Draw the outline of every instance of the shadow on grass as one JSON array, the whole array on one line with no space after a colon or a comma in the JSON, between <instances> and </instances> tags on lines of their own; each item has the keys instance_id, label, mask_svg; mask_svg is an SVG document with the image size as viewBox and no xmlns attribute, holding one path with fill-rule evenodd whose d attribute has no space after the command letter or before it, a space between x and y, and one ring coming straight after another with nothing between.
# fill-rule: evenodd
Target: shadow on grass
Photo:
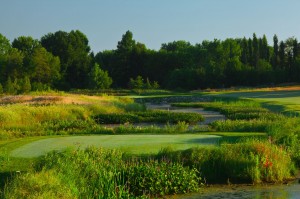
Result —
<instances>
[{"instance_id":1,"label":"shadow on grass","mask_svg":"<svg viewBox=\"0 0 300 199\"><path fill-rule=\"evenodd\" d=\"M199 138L187 140L185 143L192 144L212 145L218 145L224 143L234 144L249 138L258 139L267 139L267 136L265 135L260 135L262 134L257 135L253 134L249 135L245 135L241 134L242 135L231 135L218 137L212 138Z\"/></svg>"},{"instance_id":2,"label":"shadow on grass","mask_svg":"<svg viewBox=\"0 0 300 199\"><path fill-rule=\"evenodd\" d=\"M4 189L5 185L13 176L14 175L10 172L0 172L0 194Z\"/></svg>"},{"instance_id":3,"label":"shadow on grass","mask_svg":"<svg viewBox=\"0 0 300 199\"><path fill-rule=\"evenodd\" d=\"M184 141L184 143L191 144L195 144L210 145L215 145L219 143L219 141L223 138L219 137L211 137L209 138L199 138L191 139Z\"/></svg>"},{"instance_id":4,"label":"shadow on grass","mask_svg":"<svg viewBox=\"0 0 300 199\"><path fill-rule=\"evenodd\" d=\"M300 91L254 91L250 92L239 92L227 93L213 94L213 96L220 97L225 97L244 98L281 98L296 97L300 97Z\"/></svg>"},{"instance_id":5,"label":"shadow on grass","mask_svg":"<svg viewBox=\"0 0 300 199\"><path fill-rule=\"evenodd\" d=\"M299 117L300 115L300 113L296 111L290 111L292 110L287 111L285 106L283 105L277 104L273 104L269 102L265 102L261 103L262 105L262 107L266 108L272 111L272 112L276 112L284 114L285 116L294 117Z\"/></svg>"}]
</instances>

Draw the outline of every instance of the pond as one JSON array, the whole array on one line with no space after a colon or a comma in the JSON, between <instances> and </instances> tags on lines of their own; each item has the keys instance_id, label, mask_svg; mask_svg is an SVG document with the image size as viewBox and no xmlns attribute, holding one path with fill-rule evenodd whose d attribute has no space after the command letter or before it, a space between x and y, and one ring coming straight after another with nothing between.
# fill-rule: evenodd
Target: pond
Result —
<instances>
[{"instance_id":1,"label":"pond","mask_svg":"<svg viewBox=\"0 0 300 199\"><path fill-rule=\"evenodd\" d=\"M201 198L210 199L300 199L300 185L298 180L288 184L270 185L255 185L257 186L249 185L230 185L218 186L206 187L200 192L196 194L192 194L178 197L178 198L183 199L203 199Z\"/></svg>"}]
</instances>

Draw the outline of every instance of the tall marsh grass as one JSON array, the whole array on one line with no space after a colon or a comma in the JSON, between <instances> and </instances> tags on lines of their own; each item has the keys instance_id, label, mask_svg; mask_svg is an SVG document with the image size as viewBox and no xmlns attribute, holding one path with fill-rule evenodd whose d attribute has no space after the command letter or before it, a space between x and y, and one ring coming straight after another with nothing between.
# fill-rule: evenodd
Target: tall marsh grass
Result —
<instances>
[{"instance_id":1,"label":"tall marsh grass","mask_svg":"<svg viewBox=\"0 0 300 199\"><path fill-rule=\"evenodd\" d=\"M186 167L179 163L175 163L164 161L125 158L125 154L119 151L89 148L85 150L70 150L63 153L50 153L37 165L36 170L30 173L18 176L10 183L6 187L4 193L4 198L34 198L34 196L51 196L51 198L106 198L138 198L142 196L146 198L161 196L169 194L192 192L198 190L200 183L200 179L197 174L197 170Z\"/></svg>"},{"instance_id":2,"label":"tall marsh grass","mask_svg":"<svg viewBox=\"0 0 300 199\"><path fill-rule=\"evenodd\" d=\"M173 161L182 161L184 165L197 168L200 172L202 178L208 183L227 183L229 182L234 183L245 182L250 183L273 182L281 182L288 179L293 178L296 173L296 170L291 158L290 153L281 147L278 146L267 141L262 141L255 139L248 139L235 144L222 144L221 147L205 148L194 148L183 151L178 151L166 150L159 153L159 157L169 158Z\"/></svg>"},{"instance_id":3,"label":"tall marsh grass","mask_svg":"<svg viewBox=\"0 0 300 199\"><path fill-rule=\"evenodd\" d=\"M8 139L18 137L48 135L86 133L90 130L92 133L102 128L96 125L92 117L98 114L124 113L127 111L140 111L144 110L145 106L135 103L132 99L126 98L118 98L109 96L100 98L95 98L88 96L67 96L76 100L84 102L84 104L27 104L19 103L0 105L0 139ZM71 99L63 99L67 101Z\"/></svg>"},{"instance_id":4,"label":"tall marsh grass","mask_svg":"<svg viewBox=\"0 0 300 199\"><path fill-rule=\"evenodd\" d=\"M35 170L28 173L16 176L11 182L6 185L3 198L35 198L37 197L66 198L147 198L160 197L166 195L198 191L202 182L211 183L233 183L246 182L250 183L273 182L281 182L293 178L296 172L294 165L289 154L285 149L274 144L268 141L262 141L255 139L247 139L240 143L234 144L224 144L220 147L200 148L194 148L182 151L175 151L170 148L162 149L158 154L138 157L115 150L109 150L92 148L88 148L84 150L76 150L70 149L64 152L53 152L47 155L35 166Z\"/></svg>"},{"instance_id":5,"label":"tall marsh grass","mask_svg":"<svg viewBox=\"0 0 300 199\"><path fill-rule=\"evenodd\" d=\"M172 104L173 106L184 107L194 107L203 108L207 110L211 110L220 112L226 116L227 120L223 121L216 121L211 124L211 127L218 131L256 132L267 132L267 129L271 126L276 122L287 118L283 115L278 113L274 113L263 107L259 102L247 100L234 100L236 101L230 100L232 101L225 101L205 102L183 103L176 103Z\"/></svg>"}]
</instances>

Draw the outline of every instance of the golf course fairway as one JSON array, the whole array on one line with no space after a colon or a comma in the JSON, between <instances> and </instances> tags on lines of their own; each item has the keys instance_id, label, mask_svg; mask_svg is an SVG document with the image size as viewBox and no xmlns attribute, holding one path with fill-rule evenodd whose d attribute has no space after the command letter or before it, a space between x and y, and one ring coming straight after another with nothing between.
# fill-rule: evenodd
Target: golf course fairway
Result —
<instances>
[{"instance_id":1,"label":"golf course fairway","mask_svg":"<svg viewBox=\"0 0 300 199\"><path fill-rule=\"evenodd\" d=\"M221 137L222 136L212 135L186 134L182 134L178 135L112 135L90 136L77 136L59 137L53 138L43 139L26 144L12 151L11 152L11 156L15 157L26 158L31 158L40 156L54 150L59 151L69 148L79 148L77 147L84 148L90 146L108 148L112 149L113 148L121 149L123 151L129 152L135 154L152 153L156 153L161 149L165 147L171 147L175 149L187 149L192 147L201 146L205 146L216 145Z\"/></svg>"}]
</instances>

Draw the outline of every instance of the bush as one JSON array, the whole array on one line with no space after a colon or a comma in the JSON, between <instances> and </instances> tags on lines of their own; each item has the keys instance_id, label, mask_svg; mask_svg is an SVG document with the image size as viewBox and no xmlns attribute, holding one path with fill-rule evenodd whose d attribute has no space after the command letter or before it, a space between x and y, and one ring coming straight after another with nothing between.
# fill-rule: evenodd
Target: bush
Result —
<instances>
[{"instance_id":1,"label":"bush","mask_svg":"<svg viewBox=\"0 0 300 199\"><path fill-rule=\"evenodd\" d=\"M110 88L111 85L113 81L111 77L109 77L108 72L101 69L98 64L95 64L91 69L90 73L88 74L89 78L89 87L92 89L106 89Z\"/></svg>"},{"instance_id":2,"label":"bush","mask_svg":"<svg viewBox=\"0 0 300 199\"><path fill-rule=\"evenodd\" d=\"M126 172L126 176L128 179L129 188L130 192L138 196L144 195L155 196L161 196L173 194L193 192L198 191L199 187L200 178L198 176L198 171L195 169L189 169L181 164L177 163L172 163L153 161L147 162L141 162L133 166L128 168Z\"/></svg>"}]
</instances>

